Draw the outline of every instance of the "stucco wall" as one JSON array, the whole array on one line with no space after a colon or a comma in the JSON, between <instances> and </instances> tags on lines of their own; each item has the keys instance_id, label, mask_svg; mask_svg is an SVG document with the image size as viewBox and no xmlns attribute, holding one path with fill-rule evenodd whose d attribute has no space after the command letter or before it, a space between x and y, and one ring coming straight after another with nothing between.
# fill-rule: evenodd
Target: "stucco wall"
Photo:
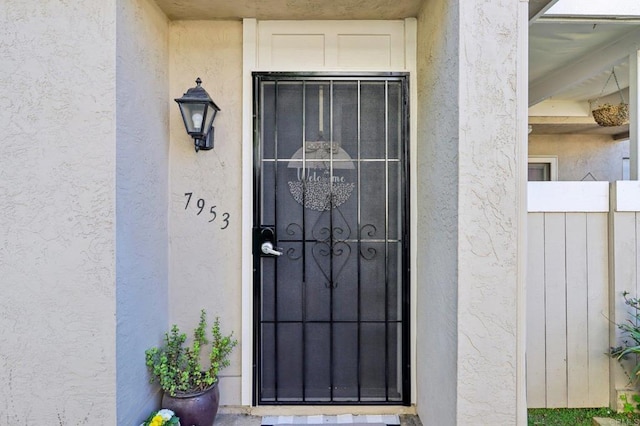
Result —
<instances>
[{"instance_id":1,"label":"stucco wall","mask_svg":"<svg viewBox=\"0 0 640 426\"><path fill-rule=\"evenodd\" d=\"M194 86L196 77L202 78L202 85L221 109L215 121L215 143L214 150L195 152L193 140L186 134L177 104L170 105L170 177L169 192L170 266L170 322L175 323L190 334L197 322L200 309L206 309L211 323L216 315L221 317L223 332L234 332L239 339L241 328L241 163L242 71L242 23L233 21L175 21L170 25L170 93L172 98L180 97L189 88ZM221 405L240 405L240 347L233 354L230 367L223 371L221 382ZM188 206L185 193L193 193ZM198 206L199 199L204 207L202 211ZM215 218L211 211L214 206Z\"/></svg>"},{"instance_id":2,"label":"stucco wall","mask_svg":"<svg viewBox=\"0 0 640 426\"><path fill-rule=\"evenodd\" d=\"M518 314L518 279L519 221L526 221L526 211L519 211L521 170L518 161L520 151L518 131L526 116L518 117L517 79L519 8L527 3L510 0L477 0L460 2L460 136L458 150L460 157L459 169L458 276L458 424L516 424L517 369L518 363L516 345ZM529 31L525 20L522 31Z\"/></svg>"},{"instance_id":3,"label":"stucco wall","mask_svg":"<svg viewBox=\"0 0 640 426\"><path fill-rule=\"evenodd\" d=\"M457 333L457 256L458 140L459 126L457 97L459 80L458 36L458 3L445 0L426 1L418 19L418 148L417 152L418 194L416 201L418 213L417 252L417 337L416 346L418 363L415 367L417 376L417 409L424 425L456 424Z\"/></svg>"},{"instance_id":4,"label":"stucco wall","mask_svg":"<svg viewBox=\"0 0 640 426\"><path fill-rule=\"evenodd\" d=\"M426 2L419 18L419 139L418 163L419 171L418 206L421 237L418 244L418 307L418 410L424 425L461 424L517 424L517 384L518 272L519 183L521 172L518 160L519 119L516 93L519 3L511 0L473 0L462 2L441 0Z\"/></svg>"},{"instance_id":5,"label":"stucco wall","mask_svg":"<svg viewBox=\"0 0 640 426\"><path fill-rule=\"evenodd\" d=\"M169 104L169 22L152 0L129 0L120 2L117 12L117 64L116 74L117 88L116 219L117 377L117 425L140 424L152 409L159 407L159 387L150 385L144 358L145 349L159 344L163 335L168 329L168 204Z\"/></svg>"},{"instance_id":6,"label":"stucco wall","mask_svg":"<svg viewBox=\"0 0 640 426\"><path fill-rule=\"evenodd\" d=\"M1 2L0 7L0 143L0 289L0 423L10 425L62 424L67 425L96 423L86 418L98 418L100 424L116 424L115 300L115 69L116 2L111 0L84 3L34 0Z\"/></svg>"},{"instance_id":7,"label":"stucco wall","mask_svg":"<svg viewBox=\"0 0 640 426\"><path fill-rule=\"evenodd\" d=\"M558 180L567 181L593 180L604 181L610 181L622 180L622 159L629 156L629 140L614 141L609 135L537 135L531 134L529 138L529 155L558 155ZM594 179L588 176L590 172Z\"/></svg>"}]
</instances>

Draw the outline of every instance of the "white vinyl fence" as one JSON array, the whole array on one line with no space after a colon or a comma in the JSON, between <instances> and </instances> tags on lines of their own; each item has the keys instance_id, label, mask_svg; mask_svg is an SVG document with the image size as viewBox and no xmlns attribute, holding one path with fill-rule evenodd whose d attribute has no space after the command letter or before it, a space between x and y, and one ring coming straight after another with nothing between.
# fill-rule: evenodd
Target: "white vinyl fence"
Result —
<instances>
[{"instance_id":1,"label":"white vinyl fence","mask_svg":"<svg viewBox=\"0 0 640 426\"><path fill-rule=\"evenodd\" d=\"M548 407L601 407L610 405L609 359L606 354L609 344L610 317L609 312L609 184L601 182L547 182L529 183L527 304L527 399L529 408Z\"/></svg>"}]
</instances>

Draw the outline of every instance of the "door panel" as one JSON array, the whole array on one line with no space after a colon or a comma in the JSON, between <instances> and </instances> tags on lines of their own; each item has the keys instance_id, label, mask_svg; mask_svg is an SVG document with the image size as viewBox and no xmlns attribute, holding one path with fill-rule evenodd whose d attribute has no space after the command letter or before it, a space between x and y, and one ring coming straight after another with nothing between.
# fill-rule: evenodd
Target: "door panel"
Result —
<instances>
[{"instance_id":1,"label":"door panel","mask_svg":"<svg viewBox=\"0 0 640 426\"><path fill-rule=\"evenodd\" d=\"M320 74L254 73L255 118L254 221L256 239L254 246L256 404L409 404L408 323L408 158L407 153L408 91L407 74L369 74L356 77ZM264 254L261 247L265 227L273 231L273 246L282 255Z\"/></svg>"}]
</instances>

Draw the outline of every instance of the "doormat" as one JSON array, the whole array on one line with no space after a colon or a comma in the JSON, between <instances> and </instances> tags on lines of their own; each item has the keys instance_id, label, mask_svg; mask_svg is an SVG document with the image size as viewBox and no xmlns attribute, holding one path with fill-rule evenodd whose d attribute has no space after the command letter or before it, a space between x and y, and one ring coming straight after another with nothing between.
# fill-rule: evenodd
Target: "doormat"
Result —
<instances>
[{"instance_id":1,"label":"doormat","mask_svg":"<svg viewBox=\"0 0 640 426\"><path fill-rule=\"evenodd\" d=\"M300 425L313 426L339 425L352 426L400 426L399 415L360 415L344 414L342 415L321 415L299 416L268 416L262 417L262 426L296 426Z\"/></svg>"}]
</instances>

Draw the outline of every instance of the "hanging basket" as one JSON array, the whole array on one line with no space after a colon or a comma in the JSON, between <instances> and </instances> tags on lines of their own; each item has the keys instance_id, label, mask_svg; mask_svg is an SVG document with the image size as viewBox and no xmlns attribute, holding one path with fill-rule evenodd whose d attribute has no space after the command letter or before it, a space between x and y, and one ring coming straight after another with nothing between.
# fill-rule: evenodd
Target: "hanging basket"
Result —
<instances>
[{"instance_id":1,"label":"hanging basket","mask_svg":"<svg viewBox=\"0 0 640 426\"><path fill-rule=\"evenodd\" d=\"M602 90L599 98L593 103L597 106L599 99L603 94L612 76L615 81L621 101L618 105L605 103L592 110L592 114L594 119L599 126L606 127L620 126L628 123L629 119L629 112L628 105L625 101L614 68L613 68Z\"/></svg>"},{"instance_id":2,"label":"hanging basket","mask_svg":"<svg viewBox=\"0 0 640 426\"><path fill-rule=\"evenodd\" d=\"M622 103L614 105L606 103L592 111L593 118L599 126L605 127L620 126L628 123L629 117L628 104Z\"/></svg>"}]
</instances>

